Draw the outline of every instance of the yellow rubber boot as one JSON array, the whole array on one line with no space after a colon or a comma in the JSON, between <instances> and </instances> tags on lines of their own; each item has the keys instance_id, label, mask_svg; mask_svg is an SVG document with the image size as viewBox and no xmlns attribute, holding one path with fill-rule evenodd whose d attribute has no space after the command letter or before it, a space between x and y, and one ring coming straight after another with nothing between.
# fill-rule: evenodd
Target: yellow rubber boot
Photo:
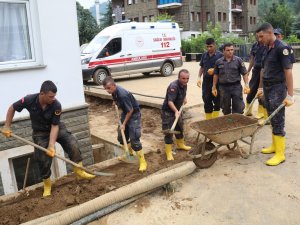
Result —
<instances>
[{"instance_id":1,"label":"yellow rubber boot","mask_svg":"<svg viewBox=\"0 0 300 225\"><path fill-rule=\"evenodd\" d=\"M77 177L85 179L91 179L95 178L95 175L90 174L79 168L75 167L73 169L74 173L78 174L77 175ZM83 165L82 162L77 163L82 166Z\"/></svg>"},{"instance_id":2,"label":"yellow rubber boot","mask_svg":"<svg viewBox=\"0 0 300 225\"><path fill-rule=\"evenodd\" d=\"M165 151L167 158L168 161L170 161L174 160L172 152L172 144L165 144Z\"/></svg>"},{"instance_id":3,"label":"yellow rubber boot","mask_svg":"<svg viewBox=\"0 0 300 225\"><path fill-rule=\"evenodd\" d=\"M269 147L265 148L264 147L261 151L261 153L266 154L270 154L275 152L275 143L274 136L272 133L272 143Z\"/></svg>"},{"instance_id":4,"label":"yellow rubber boot","mask_svg":"<svg viewBox=\"0 0 300 225\"><path fill-rule=\"evenodd\" d=\"M265 121L268 117L268 113L266 108L264 106L263 109L263 117Z\"/></svg>"},{"instance_id":5,"label":"yellow rubber boot","mask_svg":"<svg viewBox=\"0 0 300 225\"><path fill-rule=\"evenodd\" d=\"M212 118L216 118L219 117L219 112L221 111L213 111L212 116Z\"/></svg>"},{"instance_id":6,"label":"yellow rubber boot","mask_svg":"<svg viewBox=\"0 0 300 225\"><path fill-rule=\"evenodd\" d=\"M271 166L276 166L285 161L285 154L284 156L285 150L285 137L274 135L275 145L275 155L265 163L268 165Z\"/></svg>"},{"instance_id":7,"label":"yellow rubber boot","mask_svg":"<svg viewBox=\"0 0 300 225\"><path fill-rule=\"evenodd\" d=\"M253 115L252 112L252 105L250 108L248 107L251 105L248 103L246 103L246 111L248 111L246 115L247 116L252 116ZM249 108L249 110L247 109Z\"/></svg>"},{"instance_id":8,"label":"yellow rubber boot","mask_svg":"<svg viewBox=\"0 0 300 225\"><path fill-rule=\"evenodd\" d=\"M51 182L50 178L46 178L48 179L43 179L44 187L43 197L46 197L51 195Z\"/></svg>"},{"instance_id":9,"label":"yellow rubber boot","mask_svg":"<svg viewBox=\"0 0 300 225\"><path fill-rule=\"evenodd\" d=\"M128 143L127 145L128 147L129 153L132 157L134 154L134 152L132 148L131 147L131 143Z\"/></svg>"},{"instance_id":10,"label":"yellow rubber boot","mask_svg":"<svg viewBox=\"0 0 300 225\"><path fill-rule=\"evenodd\" d=\"M205 116L206 120L212 119L212 113L205 113Z\"/></svg>"},{"instance_id":11,"label":"yellow rubber boot","mask_svg":"<svg viewBox=\"0 0 300 225\"><path fill-rule=\"evenodd\" d=\"M140 167L139 166L139 171L142 172L146 171L147 167L147 163L144 157L144 155L143 150L139 150L141 151L136 151L137 155L138 155Z\"/></svg>"},{"instance_id":12,"label":"yellow rubber boot","mask_svg":"<svg viewBox=\"0 0 300 225\"><path fill-rule=\"evenodd\" d=\"M259 104L258 107L258 112L255 117L256 119L260 119L264 117L264 111L263 106Z\"/></svg>"},{"instance_id":13,"label":"yellow rubber boot","mask_svg":"<svg viewBox=\"0 0 300 225\"><path fill-rule=\"evenodd\" d=\"M188 151L192 148L190 146L186 146L184 142L184 139L176 139L176 143L177 149L186 150L184 151Z\"/></svg>"}]
</instances>

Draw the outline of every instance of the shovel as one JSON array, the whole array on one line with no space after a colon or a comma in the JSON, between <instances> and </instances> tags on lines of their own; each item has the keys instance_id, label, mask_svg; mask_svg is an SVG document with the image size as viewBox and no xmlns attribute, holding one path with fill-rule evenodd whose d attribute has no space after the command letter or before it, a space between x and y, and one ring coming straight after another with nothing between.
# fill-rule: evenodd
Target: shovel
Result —
<instances>
[{"instance_id":1,"label":"shovel","mask_svg":"<svg viewBox=\"0 0 300 225\"><path fill-rule=\"evenodd\" d=\"M166 134L177 134L181 133L178 131L174 131L174 130L179 118L181 115L183 109L183 105L182 105L179 111L179 116L175 118L175 119L171 128L172 129L163 130L163 133Z\"/></svg>"},{"instance_id":2,"label":"shovel","mask_svg":"<svg viewBox=\"0 0 300 225\"><path fill-rule=\"evenodd\" d=\"M130 155L126 139L124 132L123 128L122 130L121 127L122 125L119 114L118 107L119 106L115 105L115 108L119 125L119 127L121 134L123 142L125 152L124 156L119 157L120 160L126 163L138 163L138 161L136 157L132 155Z\"/></svg>"},{"instance_id":3,"label":"shovel","mask_svg":"<svg viewBox=\"0 0 300 225\"><path fill-rule=\"evenodd\" d=\"M54 157L58 158L70 164L87 172L88 173L92 174L96 176L114 176L115 174L110 173L98 172L92 171L64 157L60 156L56 154L55 153ZM36 148L46 153L48 151L47 149L40 146L21 137L12 133L11 136L28 144L35 147Z\"/></svg>"},{"instance_id":4,"label":"shovel","mask_svg":"<svg viewBox=\"0 0 300 225\"><path fill-rule=\"evenodd\" d=\"M258 98L256 95L253 99L244 113L244 114L246 117L248 113L252 107L256 99L258 99Z\"/></svg>"}]
</instances>

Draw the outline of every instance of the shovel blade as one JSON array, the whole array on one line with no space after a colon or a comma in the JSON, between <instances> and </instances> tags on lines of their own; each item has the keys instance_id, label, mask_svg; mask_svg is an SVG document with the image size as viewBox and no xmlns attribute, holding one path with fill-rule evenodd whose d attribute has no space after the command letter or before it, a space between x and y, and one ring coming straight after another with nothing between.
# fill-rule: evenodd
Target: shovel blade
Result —
<instances>
[{"instance_id":1,"label":"shovel blade","mask_svg":"<svg viewBox=\"0 0 300 225\"><path fill-rule=\"evenodd\" d=\"M118 157L119 160L126 163L137 164L138 162L138 160L136 156L124 153L126 154L123 155Z\"/></svg>"}]
</instances>

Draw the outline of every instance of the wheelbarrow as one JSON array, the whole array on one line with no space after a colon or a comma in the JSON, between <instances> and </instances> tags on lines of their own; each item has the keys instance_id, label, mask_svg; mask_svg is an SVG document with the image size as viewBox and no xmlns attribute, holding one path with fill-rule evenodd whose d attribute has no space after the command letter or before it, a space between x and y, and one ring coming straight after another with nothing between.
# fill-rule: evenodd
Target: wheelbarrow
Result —
<instances>
[{"instance_id":1,"label":"wheelbarrow","mask_svg":"<svg viewBox=\"0 0 300 225\"><path fill-rule=\"evenodd\" d=\"M231 114L208 120L197 121L190 124L190 127L198 133L196 141L196 145L188 152L188 156L192 158L197 167L202 168L207 168L214 164L217 159L218 149L225 146L230 150L234 150L239 152L243 158L248 158L252 152L255 136L260 129L262 127L274 117L285 105L281 104L267 119L262 122L258 122L258 120L246 116L241 114ZM242 150L239 145L237 141L241 141L251 146L250 147L248 152ZM199 143L200 135L204 135L204 141ZM250 141L244 139L250 137ZM212 143L213 141L216 145Z\"/></svg>"}]
</instances>

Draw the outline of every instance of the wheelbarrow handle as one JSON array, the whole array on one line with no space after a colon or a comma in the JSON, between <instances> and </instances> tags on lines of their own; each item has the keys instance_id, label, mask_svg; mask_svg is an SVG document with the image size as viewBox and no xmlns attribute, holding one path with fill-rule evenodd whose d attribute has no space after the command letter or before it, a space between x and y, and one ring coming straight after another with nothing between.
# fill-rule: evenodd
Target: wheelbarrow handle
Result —
<instances>
[{"instance_id":1,"label":"wheelbarrow handle","mask_svg":"<svg viewBox=\"0 0 300 225\"><path fill-rule=\"evenodd\" d=\"M181 115L183 108L183 104L180 108L179 112L179 116L176 117L170 130L170 131L174 131L176 125L179 119L179 118Z\"/></svg>"},{"instance_id":2,"label":"wheelbarrow handle","mask_svg":"<svg viewBox=\"0 0 300 225\"><path fill-rule=\"evenodd\" d=\"M255 102L256 98L257 100L258 98L256 95L253 99L244 113L245 116L247 116L248 112L249 112Z\"/></svg>"},{"instance_id":3,"label":"wheelbarrow handle","mask_svg":"<svg viewBox=\"0 0 300 225\"><path fill-rule=\"evenodd\" d=\"M260 125L263 126L271 120L284 106L285 108L285 104L283 103L279 106L278 106L276 110Z\"/></svg>"}]
</instances>

